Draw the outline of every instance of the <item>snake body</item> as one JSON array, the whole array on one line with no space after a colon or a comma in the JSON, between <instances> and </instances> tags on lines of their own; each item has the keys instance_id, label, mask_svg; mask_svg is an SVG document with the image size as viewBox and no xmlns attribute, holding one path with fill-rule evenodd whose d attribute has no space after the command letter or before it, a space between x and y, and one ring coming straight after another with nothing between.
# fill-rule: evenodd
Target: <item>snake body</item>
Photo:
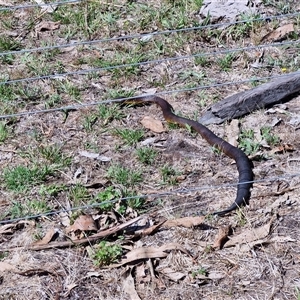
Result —
<instances>
[{"instance_id":1,"label":"snake body","mask_svg":"<svg viewBox=\"0 0 300 300\"><path fill-rule=\"evenodd\" d=\"M239 178L236 197L235 201L231 205L231 206L224 210L212 213L212 214L222 216L248 203L250 196L250 190L252 186L253 176L252 167L252 163L244 152L240 149L230 144L221 138L217 136L210 130L207 127L196 121L179 116L173 113L174 109L166 100L154 95L149 96L143 96L131 99L130 100L131 103L156 103L162 109L163 115L166 121L172 123L176 123L182 126L188 125L200 134L211 146L215 147L231 158L235 160L237 168L239 174Z\"/></svg>"}]
</instances>

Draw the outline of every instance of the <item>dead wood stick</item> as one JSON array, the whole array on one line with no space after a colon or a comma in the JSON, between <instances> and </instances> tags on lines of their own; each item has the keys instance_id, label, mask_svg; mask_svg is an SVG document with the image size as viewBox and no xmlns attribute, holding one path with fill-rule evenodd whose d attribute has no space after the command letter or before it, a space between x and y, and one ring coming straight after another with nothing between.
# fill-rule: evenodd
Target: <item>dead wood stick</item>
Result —
<instances>
[{"instance_id":1,"label":"dead wood stick","mask_svg":"<svg viewBox=\"0 0 300 300\"><path fill-rule=\"evenodd\" d=\"M240 117L258 109L264 108L277 103L289 100L294 94L300 92L300 72L294 72L275 79L250 90L237 93L222 100L213 105L199 120L200 123L206 125L214 123L219 124L225 121Z\"/></svg>"},{"instance_id":2,"label":"dead wood stick","mask_svg":"<svg viewBox=\"0 0 300 300\"><path fill-rule=\"evenodd\" d=\"M113 234L131 225L140 220L143 216L139 216L122 224L116 226L112 228L102 231L99 232L86 238L75 240L71 240L59 242L51 242L47 244L41 245L36 245L32 244L28 246L22 247L18 247L2 249L0 247L0 252L8 251L21 250L21 249L28 250L41 250L55 248L61 248L79 245L84 244L95 241L99 239Z\"/></svg>"}]
</instances>

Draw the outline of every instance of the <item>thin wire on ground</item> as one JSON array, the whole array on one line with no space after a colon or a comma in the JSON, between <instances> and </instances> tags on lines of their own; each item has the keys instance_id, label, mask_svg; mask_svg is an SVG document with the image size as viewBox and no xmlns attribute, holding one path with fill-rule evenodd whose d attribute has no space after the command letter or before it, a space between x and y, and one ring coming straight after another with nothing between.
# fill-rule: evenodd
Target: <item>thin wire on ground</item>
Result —
<instances>
[{"instance_id":1,"label":"thin wire on ground","mask_svg":"<svg viewBox=\"0 0 300 300\"><path fill-rule=\"evenodd\" d=\"M122 102L133 99L143 96L147 96L149 94L143 94L137 96L120 98L116 99L111 99L93 102L89 103L85 103L73 105L63 106L64 107L28 111L17 113L2 115L0 115L0 119L7 119L15 117L27 116L37 114L59 112L59 111L78 110L87 107L99 105L104 104L117 103ZM209 85L201 85L196 87L186 88L174 90L168 90L156 93L154 94L157 96L166 95L176 93L186 92L199 90L219 87L231 85L237 85L245 83L268 80L286 77L291 75L288 73L284 74L264 77L247 79L246 80L234 81L222 83L218 83ZM300 71L296 72L293 72L293 74L300 74Z\"/></svg>"},{"instance_id":2,"label":"thin wire on ground","mask_svg":"<svg viewBox=\"0 0 300 300\"><path fill-rule=\"evenodd\" d=\"M196 187L178 189L171 191L166 191L159 193L146 194L134 196L120 198L99 203L95 203L71 208L66 208L33 215L29 215L23 217L0 221L0 225L3 224L7 224L19 221L49 216L65 212L70 212L78 210L82 210L92 208L103 205L111 203L115 203L121 201L128 201L132 199L146 198L151 197L166 197L171 195L180 194L185 194L198 191L209 190L223 189L225 188L236 187L239 185L249 183L254 183L252 184L259 183L268 182L289 179L300 176L300 173L288 174L290 175L279 176L250 181L246 182L236 183L231 184L215 185Z\"/></svg>"},{"instance_id":3,"label":"thin wire on ground","mask_svg":"<svg viewBox=\"0 0 300 300\"><path fill-rule=\"evenodd\" d=\"M212 24L208 25L203 25L194 27L190 27L160 31L156 31L149 33L145 34L141 33L110 38L106 38L97 40L82 41L65 44L49 46L18 50L5 52L0 52L0 56L16 54L21 54L31 52L50 50L85 45L90 45L99 43L116 41L120 40L137 39L142 39L148 37L160 35L165 35L169 34L189 31L193 31L212 28L216 28L218 27L235 25L244 23L248 23L257 21L278 19L290 17L295 17L300 15L300 12L290 14L285 14L274 16L275 15L258 18L248 20L244 20L232 22Z\"/></svg>"},{"instance_id":4,"label":"thin wire on ground","mask_svg":"<svg viewBox=\"0 0 300 300\"><path fill-rule=\"evenodd\" d=\"M28 52L44 51L75 46L85 45L129 39L142 39L149 36L165 35L174 33L192 31L210 28L214 28L258 21L278 19L299 16L300 12L289 14L285 14L274 16L269 16L247 20L243 20L234 22L220 23L187 28L175 29L153 32L145 34L136 34L102 39L98 40L84 41L60 45L49 46L5 52L1 52L0 56L15 54L22 54ZM169 61L174 61L212 55L217 55L235 52L262 49L268 47L276 47L292 45L299 43L299 40L294 41L282 42L244 47L204 53L199 53L186 56L171 57L149 61L90 69L43 76L24 78L0 82L0 85L9 84L26 81L30 81L63 77L70 75L83 75L88 73L127 67L138 66ZM141 195L121 198L99 203L52 211L44 213L6 220L0 221L0 224L6 224L29 219L33 219L58 214L62 212L67 212L92 208L100 205L122 201L127 201L131 199L153 197L165 197L176 194L182 194L204 190L209 190L232 187L236 187L240 184L245 184L245 182L241 183L212 186L193 187L158 193ZM13 114L4 115L0 116L0 119L10 118L20 116L68 110L73 109L79 109L85 107L107 103L118 102L134 99L136 97L128 97L120 99L114 99L96 102L35 111L30 111ZM158 93L155 95L162 95L190 91L235 84L239 84L254 81L259 81L287 76L289 74L280 75L237 81L200 86L175 90L169 90ZM22 5L7 7L1 7L0 11L32 8L37 7L58 6L83 2L80 0L66 0L68 1L55 2L42 4ZM274 181L293 178L300 175L299 173L281 176L252 181L252 183L256 183Z\"/></svg>"},{"instance_id":5,"label":"thin wire on ground","mask_svg":"<svg viewBox=\"0 0 300 300\"><path fill-rule=\"evenodd\" d=\"M300 39L295 41L281 42L270 44L266 44L254 46L243 47L223 50L219 51L215 51L203 53L199 53L185 56L171 57L134 63L125 64L119 65L88 69L55 74L23 78L13 80L9 80L0 82L0 85L7 84L40 80L49 79L56 79L64 77L71 75L85 75L90 73L94 73L102 71L117 69L129 67L135 67L142 66L150 64L154 64L163 63L169 61L175 61L194 58L198 57L202 57L212 55L214 56L219 55L241 51L245 51L261 49L269 47L274 47L285 46L300 43Z\"/></svg>"}]
</instances>

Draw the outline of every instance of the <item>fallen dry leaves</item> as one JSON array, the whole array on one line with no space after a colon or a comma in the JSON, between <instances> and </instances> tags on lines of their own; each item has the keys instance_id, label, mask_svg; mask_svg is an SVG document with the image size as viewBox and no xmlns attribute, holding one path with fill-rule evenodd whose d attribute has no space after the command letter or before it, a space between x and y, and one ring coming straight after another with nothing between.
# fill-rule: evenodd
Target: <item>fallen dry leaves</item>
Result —
<instances>
[{"instance_id":1,"label":"fallen dry leaves","mask_svg":"<svg viewBox=\"0 0 300 300\"><path fill-rule=\"evenodd\" d=\"M159 223L146 228L139 231L137 231L135 232L135 236L145 236L150 235L156 232L166 221L167 220L164 220L160 222Z\"/></svg>"},{"instance_id":2,"label":"fallen dry leaves","mask_svg":"<svg viewBox=\"0 0 300 300\"><path fill-rule=\"evenodd\" d=\"M166 267L161 269L160 268L159 272L166 276L170 279L175 282L177 282L185 277L188 274L181 272L175 271L171 268L170 267Z\"/></svg>"},{"instance_id":3,"label":"fallen dry leaves","mask_svg":"<svg viewBox=\"0 0 300 300\"><path fill-rule=\"evenodd\" d=\"M135 267L135 274L136 282L140 285L151 282L153 276L152 271L153 270L152 266L149 267L150 271L148 272L147 266L145 262L144 262L137 264ZM149 260L148 260L147 263L151 261Z\"/></svg>"},{"instance_id":4,"label":"fallen dry leaves","mask_svg":"<svg viewBox=\"0 0 300 300\"><path fill-rule=\"evenodd\" d=\"M220 227L214 243L212 247L216 249L221 249L225 243L228 239L229 233L230 235L231 226L222 226L224 227Z\"/></svg>"},{"instance_id":5,"label":"fallen dry leaves","mask_svg":"<svg viewBox=\"0 0 300 300\"><path fill-rule=\"evenodd\" d=\"M229 241L225 243L224 247L229 247L239 245L239 246L246 245L248 250L249 246L253 247L254 245L261 244L263 239L267 237L269 235L271 227L275 219L274 216L268 223L262 226L255 228L250 228L245 230L236 236L230 237Z\"/></svg>"},{"instance_id":6,"label":"fallen dry leaves","mask_svg":"<svg viewBox=\"0 0 300 300\"><path fill-rule=\"evenodd\" d=\"M35 226L35 222L34 221L22 220L16 223L6 224L1 226L0 229L0 234L11 234L17 230L24 227L29 226L33 227Z\"/></svg>"},{"instance_id":7,"label":"fallen dry leaves","mask_svg":"<svg viewBox=\"0 0 300 300\"><path fill-rule=\"evenodd\" d=\"M110 265L109 267L112 268L118 267L132 262L141 260L145 259L156 258L163 258L167 257L169 251L173 250L177 250L182 252L188 255L190 255L186 249L181 245L177 243L169 243L159 247L142 247L134 249L126 253L125 257L121 259L122 260L118 263Z\"/></svg>"},{"instance_id":8,"label":"fallen dry leaves","mask_svg":"<svg viewBox=\"0 0 300 300\"><path fill-rule=\"evenodd\" d=\"M44 21L42 21L36 25L35 28L36 32L47 31L49 30L53 31L51 30L56 30L60 28L60 22Z\"/></svg>"},{"instance_id":9,"label":"fallen dry leaves","mask_svg":"<svg viewBox=\"0 0 300 300\"><path fill-rule=\"evenodd\" d=\"M132 268L128 268L123 274L122 276L123 280L123 289L129 296L130 294L130 299L135 300L141 300L135 288L134 277L133 279L132 272Z\"/></svg>"},{"instance_id":10,"label":"fallen dry leaves","mask_svg":"<svg viewBox=\"0 0 300 300\"><path fill-rule=\"evenodd\" d=\"M57 232L58 230L54 228L51 228L42 239L32 244L37 245L45 245L49 243Z\"/></svg>"},{"instance_id":11,"label":"fallen dry leaves","mask_svg":"<svg viewBox=\"0 0 300 300\"><path fill-rule=\"evenodd\" d=\"M227 139L230 144L236 147L238 146L238 140L240 131L239 124L239 120L235 119L234 118L226 128Z\"/></svg>"},{"instance_id":12,"label":"fallen dry leaves","mask_svg":"<svg viewBox=\"0 0 300 300\"><path fill-rule=\"evenodd\" d=\"M154 132L157 133L161 133L166 131L166 130L163 125L162 122L154 118L149 116L145 116L141 121L141 123L145 128L149 129Z\"/></svg>"},{"instance_id":13,"label":"fallen dry leaves","mask_svg":"<svg viewBox=\"0 0 300 300\"><path fill-rule=\"evenodd\" d=\"M279 41L283 39L290 33L294 32L294 26L291 22L290 24L288 24L281 26L280 27L264 36L261 40L262 42L266 42L266 41L270 42L274 42Z\"/></svg>"},{"instance_id":14,"label":"fallen dry leaves","mask_svg":"<svg viewBox=\"0 0 300 300\"><path fill-rule=\"evenodd\" d=\"M178 226L182 226L188 228L195 227L200 225L203 224L204 220L205 220L205 216L197 216L193 217L185 217L176 219L168 220L163 224L163 227L169 228Z\"/></svg>"},{"instance_id":15,"label":"fallen dry leaves","mask_svg":"<svg viewBox=\"0 0 300 300\"><path fill-rule=\"evenodd\" d=\"M92 216L90 215L81 215L75 220L74 224L66 228L66 233L78 231L96 231L98 230L94 220Z\"/></svg>"},{"instance_id":16,"label":"fallen dry leaves","mask_svg":"<svg viewBox=\"0 0 300 300\"><path fill-rule=\"evenodd\" d=\"M270 152L272 155L278 153L276 154L280 153L284 153L288 151L288 152L291 151L295 151L295 147L294 149L293 145L289 144L282 144L278 146L271 150L271 152Z\"/></svg>"},{"instance_id":17,"label":"fallen dry leaves","mask_svg":"<svg viewBox=\"0 0 300 300\"><path fill-rule=\"evenodd\" d=\"M55 248L61 248L68 247L90 243L111 235L117 233L117 232L122 230L139 221L144 216L140 216L133 219L117 225L113 227L106 230L101 231L86 238L71 240L55 242L51 242L47 244L43 244L37 245L34 243L28 246L24 247L2 248L0 251L10 251L23 249L32 250L41 250Z\"/></svg>"}]
</instances>

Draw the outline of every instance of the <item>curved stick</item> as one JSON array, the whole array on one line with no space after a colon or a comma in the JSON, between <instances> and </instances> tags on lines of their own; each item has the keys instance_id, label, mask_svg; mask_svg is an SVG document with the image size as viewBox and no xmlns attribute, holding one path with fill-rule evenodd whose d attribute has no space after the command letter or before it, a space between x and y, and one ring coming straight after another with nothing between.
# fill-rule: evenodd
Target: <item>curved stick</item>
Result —
<instances>
[{"instance_id":1,"label":"curved stick","mask_svg":"<svg viewBox=\"0 0 300 300\"><path fill-rule=\"evenodd\" d=\"M176 123L183 126L188 125L192 127L196 131L212 146L217 148L229 157L235 160L239 175L236 199L231 206L224 210L212 213L214 215L222 216L248 203L251 194L250 190L252 186L253 176L252 167L252 163L244 152L238 148L235 147L216 135L206 127L200 123L183 117L178 116L173 113L174 109L167 101L155 95L144 96L131 99L126 102L137 103L146 103L148 102L155 103L161 107L164 117L167 122Z\"/></svg>"}]
</instances>

